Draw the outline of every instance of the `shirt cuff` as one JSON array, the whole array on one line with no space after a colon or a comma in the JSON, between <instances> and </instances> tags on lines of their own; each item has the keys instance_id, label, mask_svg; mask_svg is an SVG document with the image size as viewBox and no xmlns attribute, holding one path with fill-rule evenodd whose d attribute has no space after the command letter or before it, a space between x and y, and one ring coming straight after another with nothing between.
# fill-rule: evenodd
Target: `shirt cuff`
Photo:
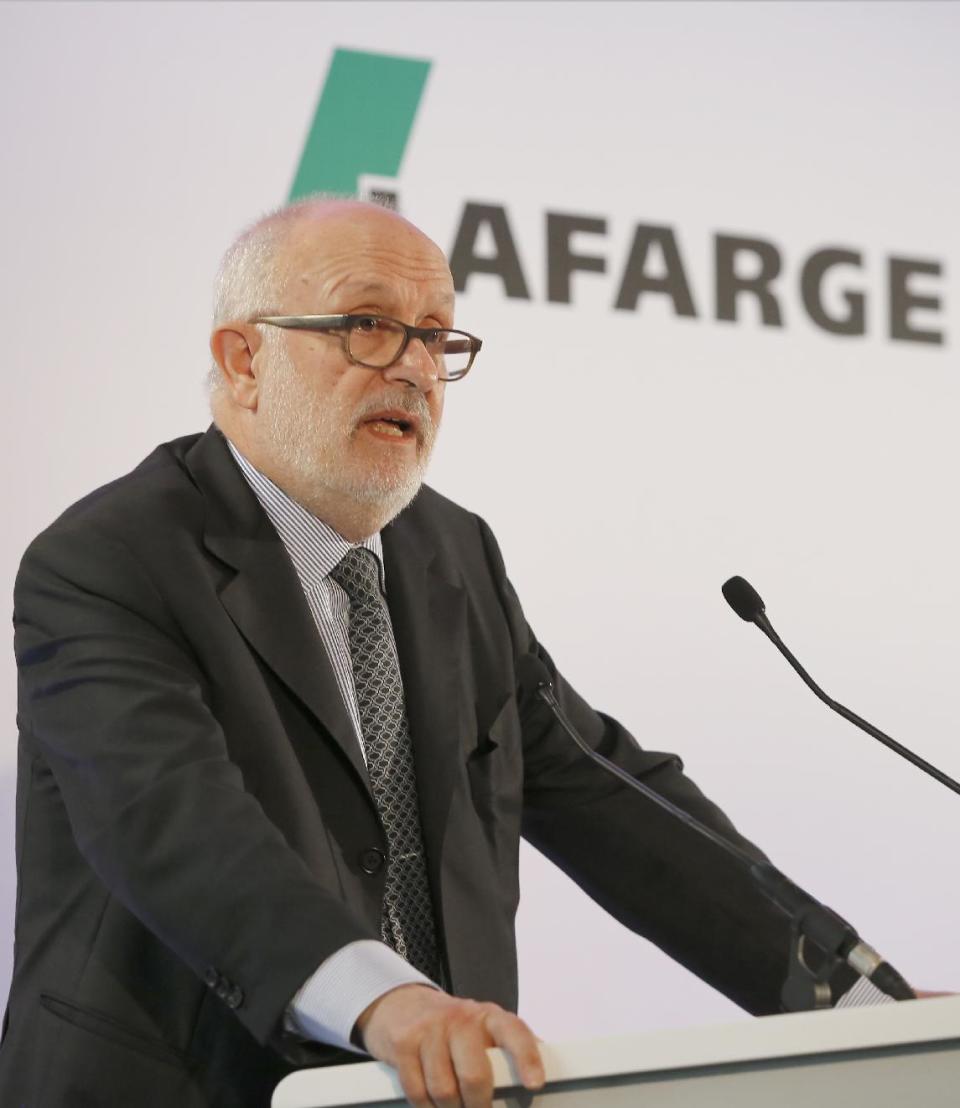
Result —
<instances>
[{"instance_id":1,"label":"shirt cuff","mask_svg":"<svg viewBox=\"0 0 960 1108\"><path fill-rule=\"evenodd\" d=\"M843 1008L890 1003L896 1003L896 1001L878 989L866 977L860 977L849 990L843 994L833 1007L838 1008Z\"/></svg>"},{"instance_id":2,"label":"shirt cuff","mask_svg":"<svg viewBox=\"0 0 960 1108\"><path fill-rule=\"evenodd\" d=\"M363 1054L351 1041L351 1035L358 1018L369 1005L388 992L403 985L416 984L437 988L436 984L408 963L386 944L373 940L359 940L343 947L327 958L296 994L287 1009L286 1020L287 1027L309 1039Z\"/></svg>"}]
</instances>

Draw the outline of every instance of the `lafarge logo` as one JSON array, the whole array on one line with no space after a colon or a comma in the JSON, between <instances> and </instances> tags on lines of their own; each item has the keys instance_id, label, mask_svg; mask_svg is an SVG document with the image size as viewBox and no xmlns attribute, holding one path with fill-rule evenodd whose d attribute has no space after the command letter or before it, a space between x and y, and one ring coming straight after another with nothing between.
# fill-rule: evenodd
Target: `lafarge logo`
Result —
<instances>
[{"instance_id":1,"label":"lafarge logo","mask_svg":"<svg viewBox=\"0 0 960 1108\"><path fill-rule=\"evenodd\" d=\"M317 192L367 196L396 206L397 193L390 183L397 177L431 64L426 61L337 48L334 54L288 199L295 200Z\"/></svg>"},{"instance_id":2,"label":"lafarge logo","mask_svg":"<svg viewBox=\"0 0 960 1108\"><path fill-rule=\"evenodd\" d=\"M639 313L644 297L664 297L676 318L701 319L708 315L725 323L757 318L764 327L784 328L799 308L819 331L837 336L862 337L877 327L892 340L941 345L946 341L937 316L942 307L939 292L931 280L941 277L944 265L939 260L897 255L870 259L858 246L840 243L818 246L794 261L770 238L749 234L714 233L710 243L712 288L695 290L683 252L681 233L671 225L637 222L632 226L625 261L610 275L608 256L623 257L620 244L606 250L610 220L595 213L545 212L542 225L546 275L546 302L558 304L574 303L574 278L579 274L602 274L610 289L610 308ZM449 257L457 291L463 291L474 273L496 274L508 298L531 300L530 287L505 204L466 202ZM884 288L877 304L870 304L864 281L868 265L882 268ZM591 252L583 251L584 236L594 237ZM480 242L493 243L493 249L477 250Z\"/></svg>"},{"instance_id":3,"label":"lafarge logo","mask_svg":"<svg viewBox=\"0 0 960 1108\"><path fill-rule=\"evenodd\" d=\"M660 297L677 319L704 319L785 328L801 314L823 334L854 338L876 333L895 341L939 345L946 343L939 282L945 267L937 258L869 253L854 243L822 243L791 257L767 234L716 232L710 236L711 273L708 288L695 288L684 255L684 235L669 223L634 221L628 241L609 243L609 229L616 221L602 214L543 211L542 256L536 259L536 272L546 272L545 303L573 305L576 281L603 280L609 285L611 311L640 312L645 298ZM363 196L399 207L398 173L431 65L425 60L336 49L290 193L292 200L320 191ZM531 301L531 260L522 257L505 202L465 200L448 255L457 291L464 291L475 274L495 279L508 299ZM610 257L625 258L611 273ZM585 251L585 236L595 244Z\"/></svg>"}]
</instances>

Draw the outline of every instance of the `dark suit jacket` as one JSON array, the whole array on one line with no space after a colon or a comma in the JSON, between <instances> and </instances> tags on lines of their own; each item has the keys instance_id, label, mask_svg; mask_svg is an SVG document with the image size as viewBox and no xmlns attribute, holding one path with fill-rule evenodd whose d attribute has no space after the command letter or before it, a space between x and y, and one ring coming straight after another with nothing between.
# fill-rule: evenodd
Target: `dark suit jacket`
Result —
<instances>
[{"instance_id":1,"label":"dark suit jacket","mask_svg":"<svg viewBox=\"0 0 960 1108\"><path fill-rule=\"evenodd\" d=\"M351 940L378 937L384 872L365 873L360 856L387 846L345 709L286 552L215 430L161 446L130 474L75 505L32 544L22 563L15 596L16 651L20 668L20 745L17 820L18 891L15 966L0 1065L0 1105L36 1108L202 1108L264 1108L275 1083L294 1067L344 1057L282 1034L284 1006L324 958ZM427 489L383 534L389 603L400 656L416 763L429 872L453 992L516 1005L515 915L519 835L523 833L615 915L753 1012L774 1012L786 956L787 928L716 850L702 844L578 754L541 706L518 695L514 666L523 652L540 651L508 581L494 539L481 520ZM733 826L684 776L674 755L643 752L617 723L596 713L558 675L557 690L569 714L596 747L734 839Z\"/></svg>"}]
</instances>

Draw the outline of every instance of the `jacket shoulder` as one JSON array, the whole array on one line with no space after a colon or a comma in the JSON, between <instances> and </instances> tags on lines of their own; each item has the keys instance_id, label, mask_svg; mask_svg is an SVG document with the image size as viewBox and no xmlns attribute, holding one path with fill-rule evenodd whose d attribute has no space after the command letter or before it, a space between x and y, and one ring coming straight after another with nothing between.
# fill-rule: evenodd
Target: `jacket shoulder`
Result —
<instances>
[{"instance_id":1,"label":"jacket shoulder","mask_svg":"<svg viewBox=\"0 0 960 1108\"><path fill-rule=\"evenodd\" d=\"M98 536L128 542L135 536L146 536L172 519L180 519L189 525L190 519L202 520L202 498L185 464L186 455L202 436L196 434L179 438L158 446L131 471L87 494L66 509L31 542L22 558L24 564L48 551Z\"/></svg>"}]
</instances>

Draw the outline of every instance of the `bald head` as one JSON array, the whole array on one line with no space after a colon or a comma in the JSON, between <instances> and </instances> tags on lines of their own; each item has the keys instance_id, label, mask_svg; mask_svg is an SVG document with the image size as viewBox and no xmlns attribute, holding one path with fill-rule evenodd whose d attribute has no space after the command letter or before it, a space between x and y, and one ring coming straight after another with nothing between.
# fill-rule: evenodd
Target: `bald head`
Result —
<instances>
[{"instance_id":1,"label":"bald head","mask_svg":"<svg viewBox=\"0 0 960 1108\"><path fill-rule=\"evenodd\" d=\"M216 280L213 321L215 327L229 321L237 321L280 310L288 284L303 284L309 280L309 271L322 264L327 251L387 239L403 253L405 247L414 254L433 253L439 266L449 275L447 265L440 248L410 222L396 212L368 202L349 199L308 198L273 210L243 231L225 253Z\"/></svg>"}]
</instances>

